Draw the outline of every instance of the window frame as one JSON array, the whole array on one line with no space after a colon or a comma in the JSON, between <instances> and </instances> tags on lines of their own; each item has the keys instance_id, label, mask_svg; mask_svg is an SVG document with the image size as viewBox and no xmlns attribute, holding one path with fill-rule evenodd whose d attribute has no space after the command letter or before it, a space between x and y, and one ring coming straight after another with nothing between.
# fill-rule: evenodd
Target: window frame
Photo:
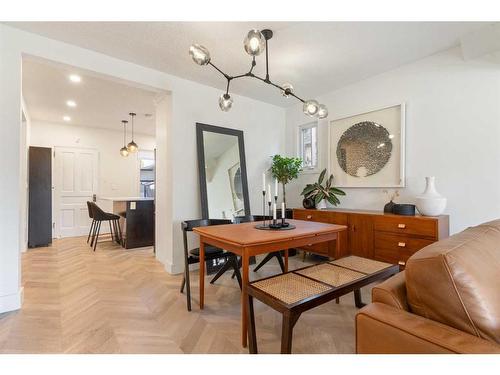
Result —
<instances>
[{"instance_id":1,"label":"window frame","mask_svg":"<svg viewBox=\"0 0 500 375\"><path fill-rule=\"evenodd\" d=\"M303 144L302 143L302 131L305 129L316 128L316 142L317 162L315 168L303 168L300 174L315 174L319 173L321 161L320 156L319 133L319 123L316 121L313 122L306 123L297 126L297 130L296 135L297 139L296 146L296 156L302 159L303 156L302 151Z\"/></svg>"}]
</instances>

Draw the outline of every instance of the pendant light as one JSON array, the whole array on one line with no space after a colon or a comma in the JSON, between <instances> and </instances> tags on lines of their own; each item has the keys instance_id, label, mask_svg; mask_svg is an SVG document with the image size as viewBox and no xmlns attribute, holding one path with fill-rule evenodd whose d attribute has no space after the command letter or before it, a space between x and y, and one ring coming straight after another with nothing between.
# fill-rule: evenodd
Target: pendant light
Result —
<instances>
[{"instance_id":1,"label":"pendant light","mask_svg":"<svg viewBox=\"0 0 500 375\"><path fill-rule=\"evenodd\" d=\"M120 150L120 153L122 157L127 157L129 153L129 152L126 146L125 147L126 141L126 127L128 122L129 121L125 120L120 121L123 123L124 129L124 139L123 146Z\"/></svg>"},{"instance_id":2,"label":"pendant light","mask_svg":"<svg viewBox=\"0 0 500 375\"><path fill-rule=\"evenodd\" d=\"M248 55L252 57L250 69L245 73L234 75L227 74L213 63L209 52L207 48L199 44L192 44L189 50L189 53L194 62L201 66L206 66L210 65L213 68L225 78L227 82L226 90L219 98L219 106L222 111L227 112L232 108L233 100L229 93L230 84L233 80L247 77L255 79L274 87L280 90L282 95L287 98L293 97L303 103L303 113L308 116L321 119L328 117L328 110L326 106L313 99L305 100L298 96L295 92L292 84L286 83L279 85L271 81L269 73L269 53L268 42L273 36L273 31L269 29L260 30L252 29L247 34L243 42L244 49ZM254 73L254 69L256 65L256 57L261 54L265 55L265 76L260 76Z\"/></svg>"},{"instance_id":3,"label":"pendant light","mask_svg":"<svg viewBox=\"0 0 500 375\"><path fill-rule=\"evenodd\" d=\"M138 151L138 146L134 141L134 118L136 115L136 113L132 113L132 112L128 114L131 116L132 135L132 139L131 142L127 144L127 149L129 153L134 153Z\"/></svg>"}]
</instances>

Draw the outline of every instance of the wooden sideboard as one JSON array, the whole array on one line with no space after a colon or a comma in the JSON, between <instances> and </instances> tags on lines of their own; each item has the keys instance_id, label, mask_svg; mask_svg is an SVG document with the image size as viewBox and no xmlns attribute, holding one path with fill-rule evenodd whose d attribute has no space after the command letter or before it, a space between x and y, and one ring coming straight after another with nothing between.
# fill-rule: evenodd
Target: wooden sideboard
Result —
<instances>
[{"instance_id":1,"label":"wooden sideboard","mask_svg":"<svg viewBox=\"0 0 500 375\"><path fill-rule=\"evenodd\" d=\"M306 220L336 224L348 225L348 230L340 235L340 254L336 254L335 241L306 246L303 250L334 258L350 254L392 263L396 263L404 267L408 258L417 251L424 247L449 236L449 215L443 215L436 217L394 215L376 211L370 211L339 209L326 209L322 210L306 209L293 209L293 219Z\"/></svg>"}]
</instances>

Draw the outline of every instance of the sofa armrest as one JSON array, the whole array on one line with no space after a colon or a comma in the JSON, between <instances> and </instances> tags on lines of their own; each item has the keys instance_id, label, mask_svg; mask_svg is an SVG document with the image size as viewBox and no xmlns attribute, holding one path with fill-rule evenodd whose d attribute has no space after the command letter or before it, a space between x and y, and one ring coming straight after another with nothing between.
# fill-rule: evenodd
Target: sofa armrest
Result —
<instances>
[{"instance_id":1,"label":"sofa armrest","mask_svg":"<svg viewBox=\"0 0 500 375\"><path fill-rule=\"evenodd\" d=\"M487 353L500 353L500 345L480 338L403 310L379 303L373 303L360 310L356 316L356 352L362 354L395 354L438 353L468 353L472 354Z\"/></svg>"}]
</instances>

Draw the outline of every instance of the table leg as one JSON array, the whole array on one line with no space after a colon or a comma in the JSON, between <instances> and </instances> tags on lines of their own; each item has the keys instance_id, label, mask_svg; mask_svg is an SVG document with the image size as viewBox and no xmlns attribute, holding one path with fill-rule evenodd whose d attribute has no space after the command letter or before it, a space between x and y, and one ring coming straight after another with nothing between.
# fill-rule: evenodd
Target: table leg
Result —
<instances>
[{"instance_id":1,"label":"table leg","mask_svg":"<svg viewBox=\"0 0 500 375\"><path fill-rule=\"evenodd\" d=\"M354 290L355 305L357 308L361 308L365 306L366 304L362 302L361 293L360 294L360 289L356 289L357 290Z\"/></svg>"},{"instance_id":2,"label":"table leg","mask_svg":"<svg viewBox=\"0 0 500 375\"><path fill-rule=\"evenodd\" d=\"M248 329L249 353L252 354L257 354L258 352L256 336L256 332L254 312L253 303L253 298L250 294L248 297L247 316L248 314Z\"/></svg>"},{"instance_id":3,"label":"table leg","mask_svg":"<svg viewBox=\"0 0 500 375\"><path fill-rule=\"evenodd\" d=\"M287 249L284 250L285 260L285 272L288 272L288 267L289 261L288 263L289 254L289 250Z\"/></svg>"},{"instance_id":4,"label":"table leg","mask_svg":"<svg viewBox=\"0 0 500 375\"><path fill-rule=\"evenodd\" d=\"M241 295L241 316L242 338L241 336L242 342L242 346L247 348L247 309L248 297L246 288L249 281L249 257L246 251L242 255L242 283L243 287Z\"/></svg>"},{"instance_id":5,"label":"table leg","mask_svg":"<svg viewBox=\"0 0 500 375\"><path fill-rule=\"evenodd\" d=\"M199 266L199 303L200 309L204 309L204 295L205 263L205 246L204 242L200 239L199 257L200 261Z\"/></svg>"}]
</instances>

